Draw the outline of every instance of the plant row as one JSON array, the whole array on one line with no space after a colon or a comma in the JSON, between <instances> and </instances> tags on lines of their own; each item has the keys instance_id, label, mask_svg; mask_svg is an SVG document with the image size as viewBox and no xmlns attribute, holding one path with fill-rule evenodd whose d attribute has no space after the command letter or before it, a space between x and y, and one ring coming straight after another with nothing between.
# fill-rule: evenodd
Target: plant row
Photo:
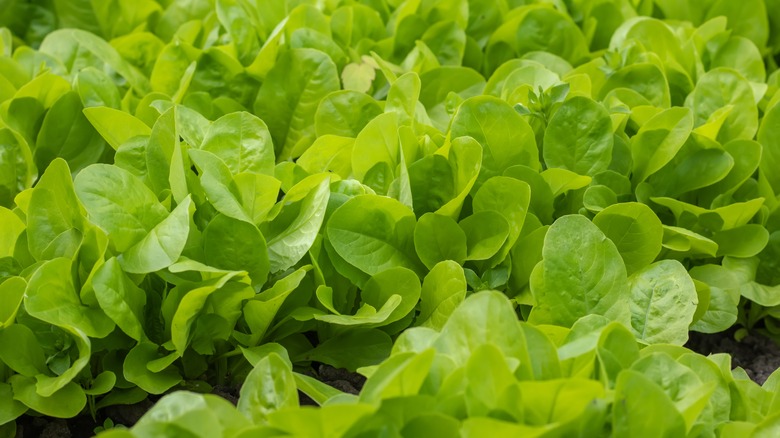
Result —
<instances>
[{"instance_id":1,"label":"plant row","mask_svg":"<svg viewBox=\"0 0 780 438\"><path fill-rule=\"evenodd\" d=\"M379 365L360 370L369 377L359 396L346 394L292 370L289 357L275 345L262 359L258 358L241 391L237 407L217 396L181 391L165 396L130 430L114 429L98 436L105 438L164 436L220 437L295 436L318 437L367 437L371 436L412 437L476 437L491 436L566 437L570 436L659 437L709 436L772 437L780 430L779 373L773 374L761 388L739 369L732 373L729 355L719 354L706 357L672 345L655 345L640 349L636 339L624 325L595 314L581 319L571 328L547 325L534 325L518 321L509 299L494 290L472 294L457 308L440 331L422 327L410 328L397 338L390 357ZM317 409L298 406L298 389L322 405Z\"/></svg>"},{"instance_id":2,"label":"plant row","mask_svg":"<svg viewBox=\"0 0 780 438\"><path fill-rule=\"evenodd\" d=\"M213 386L251 382L239 410L260 423L291 432L269 412L295 403L296 387L323 403L335 394L291 373L316 362L372 374L353 419L343 430L367 431L384 420L403 428L408 417L393 423L380 400L403 396L398 406L452 425L472 416L542 427L533 414L565 431L639 427L620 409L650 388L657 389L653 405L679 414L686 434L718 434L726 421L760 422L774 412L757 386L730 374L727 358L702 359L681 349L691 330L714 334L735 325L777 336L780 238L780 126L774 1L715 1L697 6L668 1L579 1L526 4L520 1L128 1L13 3L0 20L0 156L0 423L8 430L27 411L65 418L179 389L208 393ZM489 331L519 333L512 348L499 344L452 353L443 340L471 293L513 314L511 325ZM573 411L523 413L539 404L533 381L584 391L561 404ZM505 378L487 395L472 395L467 376L488 365ZM698 376L686 389L659 381L671 372ZM179 395L179 402L203 407L219 404L207 397ZM566 344L583 334L583 353L566 353ZM270 388L275 389L268 407L252 389ZM327 417L327 409L299 414ZM583 365L566 361L584 354Z\"/></svg>"}]
</instances>

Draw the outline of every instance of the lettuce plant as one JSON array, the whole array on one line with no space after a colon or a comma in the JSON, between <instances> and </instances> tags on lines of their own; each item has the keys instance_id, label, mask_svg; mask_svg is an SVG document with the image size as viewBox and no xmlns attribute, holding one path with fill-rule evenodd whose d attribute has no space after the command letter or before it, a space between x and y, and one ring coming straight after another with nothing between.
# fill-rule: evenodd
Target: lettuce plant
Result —
<instances>
[{"instance_id":1,"label":"lettuce plant","mask_svg":"<svg viewBox=\"0 0 780 438\"><path fill-rule=\"evenodd\" d=\"M761 387L747 378L741 369L730 370L729 356L721 354L705 357L673 345L642 347L625 325L594 315L580 319L571 329L519 322L507 297L494 291L482 291L467 298L439 331L422 327L409 329L396 340L391 356L381 365L360 370L369 377L359 396L344 393L291 370L288 357L272 352L258 361L243 386L237 408L217 396L178 392L165 397L130 430L112 430L99 437L117 438L175 434L202 437L297 436L387 436L422 437L431 435L482 436L487 432L497 436L771 436L777 428L777 372ZM299 407L297 388L321 404L318 409Z\"/></svg>"},{"instance_id":2,"label":"lettuce plant","mask_svg":"<svg viewBox=\"0 0 780 438\"><path fill-rule=\"evenodd\" d=\"M404 375L405 360L436 363L436 354L410 350L403 360L393 353L393 340L444 330L468 296L489 289L509 298L524 330L547 332L554 347L585 324L613 327L628 351L667 351L659 365L678 360L690 330L714 334L735 325L778 336L779 162L777 0L687 2L570 0L565 2L372 0L368 1L154 0L54 0L31 3L11 0L0 14L0 291L0 427L29 411L63 418L180 389L206 393L214 384L238 384L259 374L285 376L271 386L285 394L265 407L241 407L256 424L277 407L295 405L290 371L317 362L354 370L379 365L386 373ZM694 399L669 398L691 434L707 391L693 384ZM587 375L601 383L595 415L625 415L608 408L618 373ZM521 352L510 353L500 374L528 381ZM639 365L617 386L625 392L647 387L648 371ZM726 416L701 419L708 434L730 420L760 423L757 416ZM486 346L473 360L491 362L499 353ZM444 379L469 361L464 358L432 378ZM497 401L487 396L476 417L493 411ZM448 390L458 391L465 386L461 370ZM510 411L495 418L520 420L526 415ZM456 394L449 415L466 405ZM211 398L192 398L193 404L217 405ZM717 359L728 387L727 361ZM620 359L621 370L642 359Z\"/></svg>"}]
</instances>

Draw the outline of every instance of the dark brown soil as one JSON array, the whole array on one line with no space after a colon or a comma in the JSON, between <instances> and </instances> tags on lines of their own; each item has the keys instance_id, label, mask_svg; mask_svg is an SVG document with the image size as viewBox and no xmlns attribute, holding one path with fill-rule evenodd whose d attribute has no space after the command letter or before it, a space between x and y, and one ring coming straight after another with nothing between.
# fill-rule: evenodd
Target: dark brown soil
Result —
<instances>
[{"instance_id":1,"label":"dark brown soil","mask_svg":"<svg viewBox=\"0 0 780 438\"><path fill-rule=\"evenodd\" d=\"M154 402L148 399L146 399L138 403L130 405L120 405L110 406L104 409L104 415L112 420L115 424L119 424L130 427L136 423L154 404Z\"/></svg>"},{"instance_id":2,"label":"dark brown soil","mask_svg":"<svg viewBox=\"0 0 780 438\"><path fill-rule=\"evenodd\" d=\"M66 420L47 417L36 417L25 415L17 420L16 438L73 438L90 437L94 435L94 428L97 426L90 417L85 416Z\"/></svg>"},{"instance_id":3,"label":"dark brown soil","mask_svg":"<svg viewBox=\"0 0 780 438\"><path fill-rule=\"evenodd\" d=\"M769 338L756 334L750 334L739 342L735 338L735 329L724 332L715 334L690 333L690 338L686 346L692 350L705 355L716 353L729 353L732 357L732 367L742 367L752 379L762 385L766 380L776 369L780 368L780 346Z\"/></svg>"},{"instance_id":4,"label":"dark brown soil","mask_svg":"<svg viewBox=\"0 0 780 438\"><path fill-rule=\"evenodd\" d=\"M240 388L227 386L218 385L213 388L211 393L219 396L227 400L233 404L233 405L237 405L239 397Z\"/></svg>"},{"instance_id":5,"label":"dark brown soil","mask_svg":"<svg viewBox=\"0 0 780 438\"><path fill-rule=\"evenodd\" d=\"M24 415L17 420L16 438L80 438L91 437L95 435L95 429L102 425L106 419L110 419L114 425L132 426L154 405L153 401L147 399L141 402L131 405L118 405L108 407L98 412L96 421L90 416L85 414L77 417L65 420L42 416Z\"/></svg>"},{"instance_id":6,"label":"dark brown soil","mask_svg":"<svg viewBox=\"0 0 780 438\"><path fill-rule=\"evenodd\" d=\"M317 368L316 372L313 371L308 374L322 382L331 386L341 391L349 394L358 395L366 380L365 376L342 369L338 369L328 365L320 364ZM299 390L299 396L300 404L314 406L318 404Z\"/></svg>"}]
</instances>

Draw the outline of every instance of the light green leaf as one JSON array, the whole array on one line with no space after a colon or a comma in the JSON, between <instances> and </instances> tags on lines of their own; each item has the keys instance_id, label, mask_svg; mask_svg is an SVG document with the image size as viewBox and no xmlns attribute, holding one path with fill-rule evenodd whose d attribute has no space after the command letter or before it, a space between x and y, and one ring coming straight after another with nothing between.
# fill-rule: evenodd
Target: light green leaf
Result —
<instances>
[{"instance_id":1,"label":"light green leaf","mask_svg":"<svg viewBox=\"0 0 780 438\"><path fill-rule=\"evenodd\" d=\"M534 169L539 169L539 155L533 131L526 121L507 103L497 98L486 96L478 96L465 100L453 117L450 129L451 138L466 136L473 137L482 147L482 167L476 184L477 188L485 181L491 177L503 174L504 170L514 165L524 165Z\"/></svg>"},{"instance_id":2,"label":"light green leaf","mask_svg":"<svg viewBox=\"0 0 780 438\"><path fill-rule=\"evenodd\" d=\"M391 267L404 267L417 271L421 268L414 249L413 235L416 220L413 213L405 206L394 199L372 195L361 195L350 199L334 212L327 223L326 235L335 250L345 261L369 275L373 275Z\"/></svg>"},{"instance_id":3,"label":"light green leaf","mask_svg":"<svg viewBox=\"0 0 780 438\"><path fill-rule=\"evenodd\" d=\"M158 346L150 342L143 341L139 343L132 349L128 353L124 361L123 368L123 374L125 379L152 394L161 394L183 381L176 367L168 366L164 369L158 372L153 372L147 367L150 363L161 358L161 356L158 352Z\"/></svg>"},{"instance_id":4,"label":"light green leaf","mask_svg":"<svg viewBox=\"0 0 780 438\"><path fill-rule=\"evenodd\" d=\"M693 113L687 108L674 107L661 112L642 125L636 135L631 138L631 149L633 165L633 173L632 180L635 185L643 181L648 177L659 170L672 159L681 148L690 134L693 127Z\"/></svg>"},{"instance_id":5,"label":"light green leaf","mask_svg":"<svg viewBox=\"0 0 780 438\"><path fill-rule=\"evenodd\" d=\"M7 425L12 423L11 422L25 413L29 408L19 401L13 398L13 394L12 385L5 383L0 383L0 424Z\"/></svg>"},{"instance_id":6,"label":"light green leaf","mask_svg":"<svg viewBox=\"0 0 780 438\"><path fill-rule=\"evenodd\" d=\"M414 242L417 253L428 269L433 269L436 264L443 261L450 260L462 264L467 256L467 236L461 227L450 217L432 213L426 213L418 221L414 233Z\"/></svg>"},{"instance_id":7,"label":"light green leaf","mask_svg":"<svg viewBox=\"0 0 780 438\"><path fill-rule=\"evenodd\" d=\"M0 328L12 325L23 300L27 284L23 278L14 276L6 279L0 282L0 300L6 304L0 309Z\"/></svg>"},{"instance_id":8,"label":"light green leaf","mask_svg":"<svg viewBox=\"0 0 780 438\"><path fill-rule=\"evenodd\" d=\"M102 310L86 306L81 303L78 292L75 290L71 273L72 260L64 258L56 258L41 265L30 278L25 295L25 308L27 313L41 320L60 327L66 327L79 329L87 335L96 338L102 338L108 335L114 328L114 323Z\"/></svg>"},{"instance_id":9,"label":"light green leaf","mask_svg":"<svg viewBox=\"0 0 780 438\"><path fill-rule=\"evenodd\" d=\"M661 221L650 208L643 204L637 203L620 203L606 208L600 212L593 218L593 222L616 246L626 266L626 270L630 274L651 263L661 251L664 232Z\"/></svg>"},{"instance_id":10,"label":"light green leaf","mask_svg":"<svg viewBox=\"0 0 780 438\"><path fill-rule=\"evenodd\" d=\"M632 437L638 434L649 437L683 436L686 432L685 423L682 416L670 399L657 385L639 372L631 370L627 370L619 374L615 391L615 401L612 418L614 437ZM664 421L659 423L658 419L663 417ZM656 415L647 415L653 411Z\"/></svg>"},{"instance_id":11,"label":"light green leaf","mask_svg":"<svg viewBox=\"0 0 780 438\"><path fill-rule=\"evenodd\" d=\"M31 186L35 175L33 161L28 144L21 135L10 129L4 127L0 124L0 168L0 205L8 207L12 207L14 197L23 190Z\"/></svg>"},{"instance_id":12,"label":"light green leaf","mask_svg":"<svg viewBox=\"0 0 780 438\"><path fill-rule=\"evenodd\" d=\"M591 222L581 215L569 215L559 219L551 226L546 235L543 251L543 259L531 275L531 290L538 304L533 309L528 320L537 323L546 323L570 327L581 317L592 314L601 315L629 326L629 295L626 268L615 245Z\"/></svg>"},{"instance_id":13,"label":"light green leaf","mask_svg":"<svg viewBox=\"0 0 780 438\"><path fill-rule=\"evenodd\" d=\"M437 329L441 329L451 314L466 297L466 278L460 265L452 260L447 260L436 264L424 278L420 298L420 313L417 317L417 325Z\"/></svg>"},{"instance_id":14,"label":"light green leaf","mask_svg":"<svg viewBox=\"0 0 780 438\"><path fill-rule=\"evenodd\" d=\"M380 272L372 276L361 290L361 297L364 303L379 309L394 296L398 296L402 298L401 302L383 322L385 325L402 319L415 309L420 298L421 291L420 280L414 272L404 267L393 267Z\"/></svg>"},{"instance_id":15,"label":"light green leaf","mask_svg":"<svg viewBox=\"0 0 780 438\"><path fill-rule=\"evenodd\" d=\"M0 258L5 257L11 257L14 252L14 248L16 244L17 240L24 231L26 227L24 222L12 211L4 207L0 206L0 220L4 225L2 229L0 229Z\"/></svg>"},{"instance_id":16,"label":"light green leaf","mask_svg":"<svg viewBox=\"0 0 780 438\"><path fill-rule=\"evenodd\" d=\"M283 271L293 266L301 260L309 250L319 232L323 222L330 195L330 178L325 174L319 174L298 184L299 190L310 187L309 192L299 202L291 203L286 202L280 214L264 228L268 237L268 248L271 272ZM297 189L293 187L289 193L293 191Z\"/></svg>"},{"instance_id":17,"label":"light green leaf","mask_svg":"<svg viewBox=\"0 0 780 438\"><path fill-rule=\"evenodd\" d=\"M637 271L629 279L629 287L631 295L631 324L638 339L650 344L659 343L682 345L688 340L688 328L692 321L698 301L695 285L682 264L675 260L662 260Z\"/></svg>"},{"instance_id":18,"label":"light green leaf","mask_svg":"<svg viewBox=\"0 0 780 438\"><path fill-rule=\"evenodd\" d=\"M592 176L608 168L612 158L613 137L612 132L612 122L606 109L600 104L588 98L576 96L564 102L551 118L545 131L543 152L544 160L548 167L566 169L581 175Z\"/></svg>"},{"instance_id":19,"label":"light green leaf","mask_svg":"<svg viewBox=\"0 0 780 438\"><path fill-rule=\"evenodd\" d=\"M31 254L39 260L49 259L59 257L73 257L76 251L81 244L84 218L85 212L76 197L70 171L65 161L61 159L57 159L52 162L38 182L32 192L27 216L28 228L28 243Z\"/></svg>"},{"instance_id":20,"label":"light green leaf","mask_svg":"<svg viewBox=\"0 0 780 438\"><path fill-rule=\"evenodd\" d=\"M92 125L108 143L114 150L118 150L120 146L132 138L139 136L149 136L151 133L151 129L139 119L123 111L108 107L101 106L99 107L89 107L82 110L84 114Z\"/></svg>"},{"instance_id":21,"label":"light green leaf","mask_svg":"<svg viewBox=\"0 0 780 438\"><path fill-rule=\"evenodd\" d=\"M285 300L297 289L312 266L307 265L278 280L272 287L263 291L251 300L246 303L244 307L244 316L251 332L250 336L245 344L249 346L255 346L266 334Z\"/></svg>"},{"instance_id":22,"label":"light green leaf","mask_svg":"<svg viewBox=\"0 0 780 438\"><path fill-rule=\"evenodd\" d=\"M122 270L116 258L112 257L108 260L97 270L92 279L92 285L99 304L108 317L112 319L122 331L137 341L141 341L146 337L143 326L144 314L144 308L147 299L145 291L136 286Z\"/></svg>"},{"instance_id":23,"label":"light green leaf","mask_svg":"<svg viewBox=\"0 0 780 438\"><path fill-rule=\"evenodd\" d=\"M280 160L289 158L300 142L312 143L314 132L314 120L316 111L321 99L331 92L340 89L339 78L335 64L325 53L312 49L292 49L283 52L272 69L268 73L257 95L254 105L255 113L268 125L275 149L275 156Z\"/></svg>"},{"instance_id":24,"label":"light green leaf","mask_svg":"<svg viewBox=\"0 0 780 438\"><path fill-rule=\"evenodd\" d=\"M306 361L312 360L330 365L334 367L355 370L365 366L378 365L390 355L392 344L391 337L381 330L373 329L367 330L351 330L335 336L326 340L304 355L302 359Z\"/></svg>"},{"instance_id":25,"label":"light green leaf","mask_svg":"<svg viewBox=\"0 0 780 438\"><path fill-rule=\"evenodd\" d=\"M218 215L209 222L203 232L203 251L206 263L217 268L235 271L246 271L249 275L253 285L260 285L264 284L268 276L270 268L266 242L261 232L252 224L222 215Z\"/></svg>"},{"instance_id":26,"label":"light green leaf","mask_svg":"<svg viewBox=\"0 0 780 438\"><path fill-rule=\"evenodd\" d=\"M475 213L465 218L458 224L462 231L465 235L468 249L466 257L467 260L488 260L499 252L509 237L510 229L508 222L500 213L490 210Z\"/></svg>"},{"instance_id":27,"label":"light green leaf","mask_svg":"<svg viewBox=\"0 0 780 438\"><path fill-rule=\"evenodd\" d=\"M129 273L147 273L156 271L166 268L178 260L185 247L189 233L191 200L189 196L174 209L167 217L148 232L140 241L130 248L119 257L119 261L125 271Z\"/></svg>"},{"instance_id":28,"label":"light green leaf","mask_svg":"<svg viewBox=\"0 0 780 438\"><path fill-rule=\"evenodd\" d=\"M167 211L152 192L143 182L127 171L118 167L105 164L96 164L85 169L77 176L74 183L76 193L86 209L91 221L107 232L113 247L119 252L123 252L139 242L156 226L168 216Z\"/></svg>"},{"instance_id":29,"label":"light green leaf","mask_svg":"<svg viewBox=\"0 0 780 438\"><path fill-rule=\"evenodd\" d=\"M218 119L211 124L202 141L200 149L211 152L223 160L233 174L238 174L244 172L260 173L272 176L275 163L274 148L270 134L265 123L254 115L246 112L236 112L224 116Z\"/></svg>"},{"instance_id":30,"label":"light green leaf","mask_svg":"<svg viewBox=\"0 0 780 438\"><path fill-rule=\"evenodd\" d=\"M371 170L381 163L386 163L393 170L398 163L399 157L399 147L398 118L396 113L386 113L372 119L357 135L353 149L351 166L355 177L359 180L363 180Z\"/></svg>"},{"instance_id":31,"label":"light green leaf","mask_svg":"<svg viewBox=\"0 0 780 438\"><path fill-rule=\"evenodd\" d=\"M22 403L31 409L45 415L57 418L71 418L77 415L86 405L86 397L83 390L76 384L72 382L68 384L58 391L48 396L41 396L36 391L35 379L18 375L14 375L8 380L13 389L13 395L14 399Z\"/></svg>"},{"instance_id":32,"label":"light green leaf","mask_svg":"<svg viewBox=\"0 0 780 438\"><path fill-rule=\"evenodd\" d=\"M492 266L499 264L506 256L519 237L524 224L531 197L530 185L517 179L503 176L496 176L486 181L473 196L472 207L475 214L488 211L497 212L503 216L509 226L507 239L500 252L493 261Z\"/></svg>"},{"instance_id":33,"label":"light green leaf","mask_svg":"<svg viewBox=\"0 0 780 438\"><path fill-rule=\"evenodd\" d=\"M241 388L239 401L237 407L242 414L254 423L261 423L265 421L270 413L280 409L298 406L298 395L294 377L292 371L287 363L275 353L271 353L260 361L249 374Z\"/></svg>"},{"instance_id":34,"label":"light green leaf","mask_svg":"<svg viewBox=\"0 0 780 438\"><path fill-rule=\"evenodd\" d=\"M71 91L58 99L45 115L37 137L34 155L36 165L40 169L45 169L50 162L57 157L64 158L75 172L88 165L98 162L105 149L105 142L82 113L83 106L76 92Z\"/></svg>"},{"instance_id":35,"label":"light green leaf","mask_svg":"<svg viewBox=\"0 0 780 438\"><path fill-rule=\"evenodd\" d=\"M178 436L198 437L217 436L237 436L239 432L250 427L251 422L241 415L230 402L218 396L210 394L198 394L187 391L176 391L161 398L136 424L133 428L133 436L153 436L157 434L174 434ZM123 430L114 427L111 432Z\"/></svg>"},{"instance_id":36,"label":"light green leaf","mask_svg":"<svg viewBox=\"0 0 780 438\"><path fill-rule=\"evenodd\" d=\"M44 352L40 344L33 331L25 325L19 324L13 324L4 328L0 333L0 359L7 367L23 376L30 377L34 377L39 374L43 374L48 372L45 360Z\"/></svg>"},{"instance_id":37,"label":"light green leaf","mask_svg":"<svg viewBox=\"0 0 780 438\"><path fill-rule=\"evenodd\" d=\"M367 403L377 403L390 398L416 395L425 380L434 358L434 350L430 349L422 353L402 353L392 356L381 364L378 368L366 382L360 394L360 401Z\"/></svg>"}]
</instances>

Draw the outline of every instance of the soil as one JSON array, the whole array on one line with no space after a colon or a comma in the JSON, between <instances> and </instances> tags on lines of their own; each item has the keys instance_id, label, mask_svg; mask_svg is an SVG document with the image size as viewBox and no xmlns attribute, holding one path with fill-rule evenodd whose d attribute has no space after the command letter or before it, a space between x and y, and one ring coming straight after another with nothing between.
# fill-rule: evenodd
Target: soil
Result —
<instances>
[{"instance_id":1,"label":"soil","mask_svg":"<svg viewBox=\"0 0 780 438\"><path fill-rule=\"evenodd\" d=\"M217 395L225 399L230 402L234 405L238 404L240 389L239 387L235 387L218 385L212 389L212 394Z\"/></svg>"},{"instance_id":2,"label":"soil","mask_svg":"<svg viewBox=\"0 0 780 438\"><path fill-rule=\"evenodd\" d=\"M322 382L327 384L341 391L349 394L358 395L366 380L365 376L342 369L338 369L328 365L320 364L316 369L316 373L312 371L308 374ZM299 400L301 405L317 406L313 400L303 393L299 391Z\"/></svg>"},{"instance_id":3,"label":"soil","mask_svg":"<svg viewBox=\"0 0 780 438\"><path fill-rule=\"evenodd\" d=\"M90 437L95 435L94 430L98 425L88 416L82 416L67 420L41 416L37 417L25 415L17 420L16 438L75 438Z\"/></svg>"},{"instance_id":4,"label":"soil","mask_svg":"<svg viewBox=\"0 0 780 438\"><path fill-rule=\"evenodd\" d=\"M728 353L732 355L732 365L742 367L753 380L761 385L780 365L780 346L768 338L758 335L749 335L740 341L735 340L733 329L725 332L714 334L704 334L692 332L686 347L701 354ZM26 415L17 420L17 429L16 438L79 438L93 436L95 428L101 425L106 418L110 418L114 423L129 427L135 424L145 412L153 406L153 401L148 399L133 405L123 405L109 407L100 412L96 422L88 415L66 420ZM307 374L346 393L358 395L367 379L359 374L321 364L313 364L313 368ZM238 402L239 388L226 386L215 386L212 393L220 396L234 404ZM299 391L300 405L316 405L315 401Z\"/></svg>"},{"instance_id":5,"label":"soil","mask_svg":"<svg viewBox=\"0 0 780 438\"><path fill-rule=\"evenodd\" d=\"M762 385L766 380L776 369L780 368L780 346L769 338L755 334L750 334L740 341L735 340L735 328L724 332L713 334L706 334L691 332L689 340L686 347L698 353L706 355L716 353L729 353L732 357L732 367L742 367L752 379Z\"/></svg>"}]
</instances>

